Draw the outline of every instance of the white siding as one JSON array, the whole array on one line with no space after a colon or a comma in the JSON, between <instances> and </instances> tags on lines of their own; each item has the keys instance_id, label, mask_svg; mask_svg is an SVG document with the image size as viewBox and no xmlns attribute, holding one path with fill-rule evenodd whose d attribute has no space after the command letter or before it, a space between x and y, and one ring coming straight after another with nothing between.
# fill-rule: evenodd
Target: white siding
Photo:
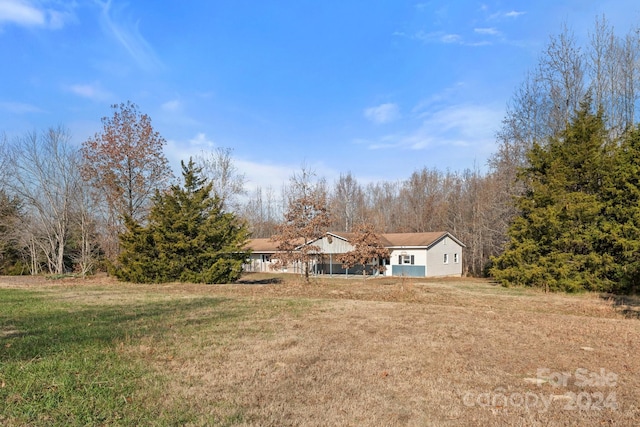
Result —
<instances>
[{"instance_id":1,"label":"white siding","mask_svg":"<svg viewBox=\"0 0 640 427\"><path fill-rule=\"evenodd\" d=\"M353 250L353 246L345 240L332 236L330 244L326 235L323 238L313 242L311 244L320 248L318 252L325 254L340 254L352 251Z\"/></svg>"},{"instance_id":2,"label":"white siding","mask_svg":"<svg viewBox=\"0 0 640 427\"><path fill-rule=\"evenodd\" d=\"M450 238L446 238L439 241L429 248L427 255L427 277L437 277L458 276L462 276L462 247ZM444 255L447 253L448 263L444 264ZM456 263L454 258L456 253L457 253L458 262Z\"/></svg>"},{"instance_id":3,"label":"white siding","mask_svg":"<svg viewBox=\"0 0 640 427\"><path fill-rule=\"evenodd\" d=\"M410 266L407 264L400 264L399 259L401 255L414 256L413 262L414 260L413 266L426 266L427 260L427 250L424 248L394 248L390 250L390 261L385 272L385 276L392 276L393 274L394 266L404 265L405 266Z\"/></svg>"}]
</instances>

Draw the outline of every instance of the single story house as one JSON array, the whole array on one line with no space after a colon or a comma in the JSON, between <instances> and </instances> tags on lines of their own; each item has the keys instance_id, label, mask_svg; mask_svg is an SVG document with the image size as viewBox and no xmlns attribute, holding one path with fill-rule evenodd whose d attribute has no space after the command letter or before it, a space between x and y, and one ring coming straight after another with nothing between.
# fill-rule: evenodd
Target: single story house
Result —
<instances>
[{"instance_id":1,"label":"single story house","mask_svg":"<svg viewBox=\"0 0 640 427\"><path fill-rule=\"evenodd\" d=\"M390 255L388 259L377 261L386 266L384 276L435 277L462 277L462 259L464 244L450 233L446 232L407 233L388 233L380 234L380 239L383 246L389 250ZM350 242L354 233L328 232L322 238L306 243L320 247L312 260L311 273L332 275L343 274L362 274L362 266L349 269L344 269L339 259L339 255L350 251L354 248ZM245 271L273 271L273 262L277 257L277 243L268 239L253 239L248 242L248 247L253 252L245 265ZM302 273L302 265L292 265L281 271ZM372 274L373 269L368 268Z\"/></svg>"}]
</instances>

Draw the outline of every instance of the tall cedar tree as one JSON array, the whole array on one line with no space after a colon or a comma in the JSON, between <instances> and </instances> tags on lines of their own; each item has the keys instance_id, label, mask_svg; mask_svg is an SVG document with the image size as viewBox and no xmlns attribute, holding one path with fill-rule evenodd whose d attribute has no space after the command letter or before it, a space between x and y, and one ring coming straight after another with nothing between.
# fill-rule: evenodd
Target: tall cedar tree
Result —
<instances>
[{"instance_id":1,"label":"tall cedar tree","mask_svg":"<svg viewBox=\"0 0 640 427\"><path fill-rule=\"evenodd\" d=\"M611 290L626 292L638 292L640 284L640 127L634 127L625 134L621 142L616 148L611 166L607 168L604 196L607 204L605 214L609 220L606 224L605 233L606 243L603 249L612 254L616 261L616 270L612 278L619 288Z\"/></svg>"},{"instance_id":2,"label":"tall cedar tree","mask_svg":"<svg viewBox=\"0 0 640 427\"><path fill-rule=\"evenodd\" d=\"M287 209L284 215L284 221L277 226L277 232L271 239L276 242L279 253L276 265L281 267L294 263L299 263L303 265L305 281L309 281L310 266L312 258L319 252L320 248L312 242L324 236L330 223L331 219L328 208L326 189L323 182L311 183L312 173L303 168L301 174L292 176L288 200Z\"/></svg>"},{"instance_id":3,"label":"tall cedar tree","mask_svg":"<svg viewBox=\"0 0 640 427\"><path fill-rule=\"evenodd\" d=\"M588 100L582 103L574 118L558 136L550 138L545 147L536 142L528 154L529 166L521 170L520 177L527 190L516 202L519 213L510 227L508 246L503 254L493 259L494 264L489 273L501 283L543 287L552 290L576 291L581 290L610 290L614 283L609 279L615 268L613 256L602 247L606 239L605 231L609 220L604 214L603 183L608 157L604 122L601 110L593 114Z\"/></svg>"},{"instance_id":4,"label":"tall cedar tree","mask_svg":"<svg viewBox=\"0 0 640 427\"><path fill-rule=\"evenodd\" d=\"M230 283L236 281L241 275L243 262L248 258L248 252L244 249L249 235L246 225L231 213L225 213L221 208L221 198L212 195L212 184L201 176L201 171L191 159L188 164L182 163L184 187L173 185L167 193L156 192L146 227L142 226L130 218L126 221L127 230L121 237L122 252L115 273L120 279L133 282L154 283L174 281L204 283Z\"/></svg>"},{"instance_id":5,"label":"tall cedar tree","mask_svg":"<svg viewBox=\"0 0 640 427\"><path fill-rule=\"evenodd\" d=\"M82 143L81 151L83 158L83 176L98 190L101 200L106 203L109 233L106 246L107 257L112 259L118 251L116 237L121 231L122 223L126 217L141 223L146 216L153 196L156 190L165 188L172 175L168 161L163 152L166 141L153 127L149 116L140 112L136 104L129 102L113 105L113 116L102 118L103 130Z\"/></svg>"},{"instance_id":6,"label":"tall cedar tree","mask_svg":"<svg viewBox=\"0 0 640 427\"><path fill-rule=\"evenodd\" d=\"M345 268L352 268L357 265L362 266L363 278L366 278L366 267L373 262L377 262L373 266L374 269L382 273L386 270L385 266L379 263L380 260L389 258L390 254L388 249L382 244L380 236L376 233L373 225L369 223L360 223L355 226L352 238L350 239L354 249L341 255L339 258Z\"/></svg>"}]
</instances>

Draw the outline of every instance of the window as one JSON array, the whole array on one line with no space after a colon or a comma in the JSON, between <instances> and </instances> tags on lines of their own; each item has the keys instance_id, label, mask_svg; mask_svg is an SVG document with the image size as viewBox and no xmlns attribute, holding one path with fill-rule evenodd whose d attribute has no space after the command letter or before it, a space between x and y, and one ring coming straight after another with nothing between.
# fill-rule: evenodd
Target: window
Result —
<instances>
[{"instance_id":1,"label":"window","mask_svg":"<svg viewBox=\"0 0 640 427\"><path fill-rule=\"evenodd\" d=\"M459 260L458 253L454 253L454 263L459 263Z\"/></svg>"},{"instance_id":2,"label":"window","mask_svg":"<svg viewBox=\"0 0 640 427\"><path fill-rule=\"evenodd\" d=\"M399 264L403 265L404 264L414 264L414 256L412 255L399 255Z\"/></svg>"},{"instance_id":3,"label":"window","mask_svg":"<svg viewBox=\"0 0 640 427\"><path fill-rule=\"evenodd\" d=\"M448 264L448 254L445 253L443 258L443 262L444 264Z\"/></svg>"}]
</instances>

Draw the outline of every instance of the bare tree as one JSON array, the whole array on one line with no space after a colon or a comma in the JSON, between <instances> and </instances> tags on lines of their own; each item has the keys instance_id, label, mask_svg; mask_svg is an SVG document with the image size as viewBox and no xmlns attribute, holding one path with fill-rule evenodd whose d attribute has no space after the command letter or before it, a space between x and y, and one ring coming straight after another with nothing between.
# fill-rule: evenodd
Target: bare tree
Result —
<instances>
[{"instance_id":1,"label":"bare tree","mask_svg":"<svg viewBox=\"0 0 640 427\"><path fill-rule=\"evenodd\" d=\"M275 193L272 187L268 186L267 188L257 187L243 206L242 215L250 225L251 234L255 238L267 238L272 236L276 231L276 227L282 217L282 213L279 208L280 204L275 197Z\"/></svg>"},{"instance_id":2,"label":"bare tree","mask_svg":"<svg viewBox=\"0 0 640 427\"><path fill-rule=\"evenodd\" d=\"M540 61L540 77L545 85L548 98L548 122L552 135L565 128L571 116L578 108L586 92L584 75L585 71L584 55L582 54L581 49L577 44L574 34L564 25L561 32L556 36L552 36L545 52Z\"/></svg>"},{"instance_id":3,"label":"bare tree","mask_svg":"<svg viewBox=\"0 0 640 427\"><path fill-rule=\"evenodd\" d=\"M635 123L635 105L638 99L637 90L639 74L638 54L640 38L637 31L629 33L624 37L620 37L615 34L614 29L608 22L605 16L597 17L590 38L588 69L591 80L590 88L596 106L602 107L605 113L606 123L612 138L618 138Z\"/></svg>"},{"instance_id":4,"label":"bare tree","mask_svg":"<svg viewBox=\"0 0 640 427\"><path fill-rule=\"evenodd\" d=\"M445 195L442 187L445 183L441 172L434 169L423 168L422 170L413 172L409 179L403 182L402 188L399 195L399 200L402 204L402 214L404 225L401 231L414 232L422 232L440 229L443 222L441 205L446 202Z\"/></svg>"},{"instance_id":5,"label":"bare tree","mask_svg":"<svg viewBox=\"0 0 640 427\"><path fill-rule=\"evenodd\" d=\"M346 174L341 174L334 186L334 190L330 198L331 209L333 216L333 226L337 230L348 232L352 231L353 224L363 219L364 211L364 193L360 185L350 172Z\"/></svg>"},{"instance_id":6,"label":"bare tree","mask_svg":"<svg viewBox=\"0 0 640 427\"><path fill-rule=\"evenodd\" d=\"M237 197L246 194L245 186L246 180L245 175L239 172L233 161L231 148L218 147L214 150L209 152L203 152L195 158L195 162L202 168L203 173L213 185L213 192L221 199L223 210L239 210L239 205Z\"/></svg>"},{"instance_id":7,"label":"bare tree","mask_svg":"<svg viewBox=\"0 0 640 427\"><path fill-rule=\"evenodd\" d=\"M383 182L369 183L366 187L365 194L367 209L367 221L372 223L377 230L383 230L383 232L391 232L402 231L404 224L399 204L400 182L395 182L381 181Z\"/></svg>"},{"instance_id":8,"label":"bare tree","mask_svg":"<svg viewBox=\"0 0 640 427\"><path fill-rule=\"evenodd\" d=\"M65 272L64 258L70 232L71 214L74 207L74 196L79 184L78 164L75 151L71 148L68 133L63 128L52 128L41 134L33 132L17 139L12 147L11 162L11 173L14 178L10 186L11 190L22 200L29 214L24 232L29 235L24 239L31 249L31 257L36 261L38 250L43 255L50 273L61 274ZM38 268L33 264L32 273L37 273Z\"/></svg>"},{"instance_id":9,"label":"bare tree","mask_svg":"<svg viewBox=\"0 0 640 427\"><path fill-rule=\"evenodd\" d=\"M76 247L72 257L76 270L84 277L88 274L92 273L96 270L98 262L101 256L101 251L98 236L98 223L96 217L96 202L89 184L83 181L81 175L79 166L76 170L77 178L73 181L77 183L72 198L74 207L72 211L72 230ZM78 154L77 159L79 163L82 162Z\"/></svg>"}]
</instances>

